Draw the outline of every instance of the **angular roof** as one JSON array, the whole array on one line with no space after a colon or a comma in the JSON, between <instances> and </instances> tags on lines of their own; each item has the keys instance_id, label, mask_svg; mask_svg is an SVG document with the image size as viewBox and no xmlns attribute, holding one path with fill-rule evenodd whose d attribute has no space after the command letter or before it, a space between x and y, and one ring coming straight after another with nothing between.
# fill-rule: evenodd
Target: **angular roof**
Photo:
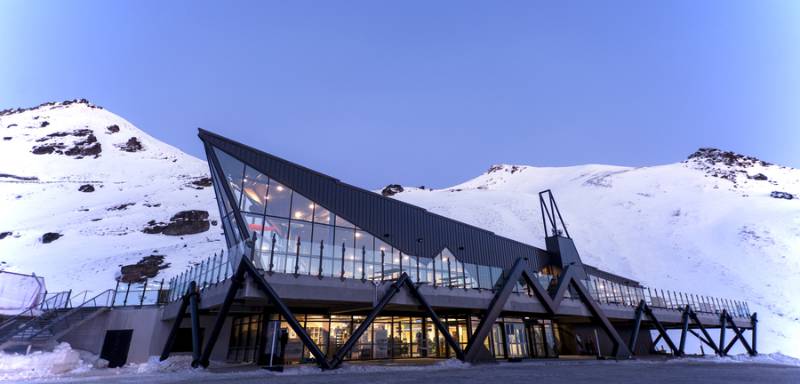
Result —
<instances>
[{"instance_id":1,"label":"angular roof","mask_svg":"<svg viewBox=\"0 0 800 384\"><path fill-rule=\"evenodd\" d=\"M345 183L337 179L202 129L199 129L199 136L205 143L222 150L235 157L257 170L283 184L407 254L432 258L446 247L462 262L508 268L518 257L527 257L530 269L537 270L550 262L550 254L545 250L497 235L492 232L430 212L422 208Z\"/></svg>"}]
</instances>

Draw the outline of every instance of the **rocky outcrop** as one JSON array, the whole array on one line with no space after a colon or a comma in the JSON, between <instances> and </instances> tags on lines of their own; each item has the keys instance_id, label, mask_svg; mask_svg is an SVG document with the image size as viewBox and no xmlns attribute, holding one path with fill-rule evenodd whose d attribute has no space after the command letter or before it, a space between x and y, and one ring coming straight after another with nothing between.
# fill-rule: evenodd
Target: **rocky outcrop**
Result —
<instances>
[{"instance_id":1,"label":"rocky outcrop","mask_svg":"<svg viewBox=\"0 0 800 384\"><path fill-rule=\"evenodd\" d=\"M762 173L757 173L757 174L750 176L752 175L748 175L748 179L750 179L764 181L768 180L768 177Z\"/></svg>"},{"instance_id":2,"label":"rocky outcrop","mask_svg":"<svg viewBox=\"0 0 800 384\"><path fill-rule=\"evenodd\" d=\"M107 127L106 128L106 133L111 134L118 133L120 130L119 126L115 124Z\"/></svg>"},{"instance_id":3,"label":"rocky outcrop","mask_svg":"<svg viewBox=\"0 0 800 384\"><path fill-rule=\"evenodd\" d=\"M61 102L49 102L43 103L37 106L29 108L12 108L8 109L0 110L0 116L4 116L29 111L37 110L47 108L51 109L58 108L65 106L68 106L72 104L84 104L90 108L102 109L102 107L91 104L87 99L81 98L83 99L78 99L68 100Z\"/></svg>"},{"instance_id":4,"label":"rocky outcrop","mask_svg":"<svg viewBox=\"0 0 800 384\"><path fill-rule=\"evenodd\" d=\"M107 211L118 211L125 210L130 206L132 206L136 204L137 203L125 203L123 204L122 204L114 206L107 208Z\"/></svg>"},{"instance_id":5,"label":"rocky outcrop","mask_svg":"<svg viewBox=\"0 0 800 384\"><path fill-rule=\"evenodd\" d=\"M206 187L210 187L212 185L212 181L210 177L202 177L197 179L193 180L189 183L188 184L189 187L200 190Z\"/></svg>"},{"instance_id":6,"label":"rocky outcrop","mask_svg":"<svg viewBox=\"0 0 800 384\"><path fill-rule=\"evenodd\" d=\"M772 164L751 156L747 156L730 151L725 151L715 148L701 148L689 155L688 159L693 160L702 161L710 165L721 163L727 166L734 166L743 168L747 168L755 165L768 166Z\"/></svg>"},{"instance_id":7,"label":"rocky outcrop","mask_svg":"<svg viewBox=\"0 0 800 384\"><path fill-rule=\"evenodd\" d=\"M4 239L5 238L8 236L12 235L12 232L8 231L4 231L6 232L0 232L0 240Z\"/></svg>"},{"instance_id":8,"label":"rocky outcrop","mask_svg":"<svg viewBox=\"0 0 800 384\"><path fill-rule=\"evenodd\" d=\"M159 222L152 220L148 222L146 227L142 231L148 234L162 234L170 236L179 236L195 234L204 232L210 229L209 214L207 211L198 210L180 211L172 216L169 223Z\"/></svg>"},{"instance_id":9,"label":"rocky outcrop","mask_svg":"<svg viewBox=\"0 0 800 384\"><path fill-rule=\"evenodd\" d=\"M58 239L63 236L63 235L59 233L49 232L44 234L41 238L41 242L45 244L51 243L52 242Z\"/></svg>"},{"instance_id":10,"label":"rocky outcrop","mask_svg":"<svg viewBox=\"0 0 800 384\"><path fill-rule=\"evenodd\" d=\"M36 140L36 142L45 142L47 143L32 148L32 153L39 155L56 153L78 158L82 158L88 156L93 156L98 157L102 150L101 144L97 140L91 129L79 129L71 132L54 132ZM72 146L68 148L68 146L62 142L52 142L57 138L66 138L69 137L75 137L84 139L73 142Z\"/></svg>"},{"instance_id":11,"label":"rocky outcrop","mask_svg":"<svg viewBox=\"0 0 800 384\"><path fill-rule=\"evenodd\" d=\"M381 192L382 195L388 197L404 191L404 189L401 185L397 184L390 184L385 187Z\"/></svg>"},{"instance_id":12,"label":"rocky outcrop","mask_svg":"<svg viewBox=\"0 0 800 384\"><path fill-rule=\"evenodd\" d=\"M122 283L141 283L148 279L154 278L160 270L170 267L170 263L164 263L165 257L164 255L153 254L143 257L141 260L134 264L121 266L120 273L117 280Z\"/></svg>"},{"instance_id":13,"label":"rocky outcrop","mask_svg":"<svg viewBox=\"0 0 800 384\"><path fill-rule=\"evenodd\" d=\"M126 143L122 144L116 144L115 146L121 150L127 152L136 152L144 150L142 143L135 137L131 137Z\"/></svg>"},{"instance_id":14,"label":"rocky outcrop","mask_svg":"<svg viewBox=\"0 0 800 384\"><path fill-rule=\"evenodd\" d=\"M794 199L795 197L793 194L785 192L779 191L774 191L770 193L770 197L781 199L785 199L790 200Z\"/></svg>"},{"instance_id":15,"label":"rocky outcrop","mask_svg":"<svg viewBox=\"0 0 800 384\"><path fill-rule=\"evenodd\" d=\"M83 184L85 185L81 185L78 190L81 192L85 192L87 193L96 191L93 185L89 184Z\"/></svg>"}]
</instances>

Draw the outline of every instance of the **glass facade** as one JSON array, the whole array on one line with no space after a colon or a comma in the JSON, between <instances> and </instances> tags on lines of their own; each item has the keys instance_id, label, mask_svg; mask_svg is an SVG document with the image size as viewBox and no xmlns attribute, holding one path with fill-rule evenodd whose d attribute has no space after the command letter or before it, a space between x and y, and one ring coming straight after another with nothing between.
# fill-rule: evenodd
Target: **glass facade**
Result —
<instances>
[{"instance_id":1,"label":"glass facade","mask_svg":"<svg viewBox=\"0 0 800 384\"><path fill-rule=\"evenodd\" d=\"M432 357L437 358L454 358L454 353L442 335L428 318L409 316L383 316L377 318L353 347L346 359L357 360L410 358ZM492 331L484 344L497 359L558 357L558 327L549 320L536 320L516 318L501 318L495 323ZM276 315L266 318L259 314L239 316L234 319L228 356L228 360L250 362L259 360L258 351L270 353L270 335L287 331L288 337L285 351L286 363L313 363L313 356L283 319ZM357 315L336 315L300 314L296 318L323 353L330 359L343 346L365 317ZM463 351L479 321L474 317L446 317L441 319L454 339L458 342ZM280 327L277 331L272 324Z\"/></svg>"},{"instance_id":2,"label":"glass facade","mask_svg":"<svg viewBox=\"0 0 800 384\"><path fill-rule=\"evenodd\" d=\"M494 289L503 279L501 268L460 262L447 247L433 258L422 257L406 254L315 202L261 173L219 149L213 147L213 153L219 164L219 170L212 166L212 175L222 217L222 223L229 248L242 242L243 236L236 223L234 208L240 212L247 231L256 235L255 258L258 267L271 272L371 280L396 280L405 271L414 282L427 283L438 287Z\"/></svg>"}]
</instances>

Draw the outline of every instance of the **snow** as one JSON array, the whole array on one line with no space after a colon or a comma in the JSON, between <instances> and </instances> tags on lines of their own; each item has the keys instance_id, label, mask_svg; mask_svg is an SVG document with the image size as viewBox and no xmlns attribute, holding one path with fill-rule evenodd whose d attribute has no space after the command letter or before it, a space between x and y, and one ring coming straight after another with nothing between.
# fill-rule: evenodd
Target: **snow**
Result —
<instances>
[{"instance_id":1,"label":"snow","mask_svg":"<svg viewBox=\"0 0 800 384\"><path fill-rule=\"evenodd\" d=\"M759 352L780 352L800 357L800 301L796 297L800 284L800 201L770 198L770 191L782 190L792 193L800 192L800 170L776 166L755 166L744 170L749 174L764 173L770 181L751 180L742 174L737 183L711 176L697 161L639 168L599 165L552 168L505 165L456 186L432 191L410 187L392 197L541 248L545 246L537 192L548 189L552 190L571 235L585 263L634 279L652 287L745 301L759 314ZM700 353L698 346L690 351Z\"/></svg>"},{"instance_id":2,"label":"snow","mask_svg":"<svg viewBox=\"0 0 800 384\"><path fill-rule=\"evenodd\" d=\"M111 112L81 103L66 106L58 104L0 117L0 136L12 138L0 141L0 174L39 178L33 182L10 177L0 177L0 232L13 232L0 241L0 269L45 277L50 292L72 289L74 293L89 290L88 298L113 286L121 265L133 264L150 254L163 254L171 266L155 278L168 278L184 270L191 264L203 260L225 247L219 224L204 233L178 237L140 232L150 220L166 221L178 211L196 209L209 211L211 221L219 221L212 188L194 189L186 184L209 174L206 163L157 140ZM53 138L39 142L50 134L73 131L79 129L91 129L103 149L98 157L78 157L54 154L31 154L32 147L51 142L59 142L69 145L83 138L70 136ZM141 152L125 152L115 146L123 143L135 136L145 146ZM63 237L45 245L39 240L45 232L61 233ZM88 193L77 190L82 184L92 184L96 191ZM108 210L126 203L136 203L123 210ZM119 126L119 132L110 134L106 127ZM46 127L40 127L43 121L50 122Z\"/></svg>"},{"instance_id":3,"label":"snow","mask_svg":"<svg viewBox=\"0 0 800 384\"><path fill-rule=\"evenodd\" d=\"M534 246L545 247L537 192L551 188L584 262L653 287L746 301L759 315L759 352L800 356L800 303L795 294L800 291L800 200L775 199L768 195L775 190L800 195L800 170L770 164L741 168L715 164L712 168L696 160L650 167L628 167L594 164L566 167L539 167L505 164L456 186L430 191L409 187L393 197ZM120 265L130 264L151 253L164 254L170 266L155 278L168 278L225 247L218 224L205 233L180 237L145 234L140 231L149 220L166 221L176 212L189 209L207 210L211 220L219 220L212 188L193 189L186 184L209 173L205 162L159 141L109 111L82 104L58 105L0 116L0 136L12 138L0 141L0 174L40 178L35 182L0 176L0 232L10 231L14 234L0 240L0 269L45 276L49 290L92 290L95 294L113 286ZM104 149L99 157L74 158L57 154L33 155L31 150L45 134L91 128ZM116 147L135 135L146 148L140 152L123 152ZM47 231L65 235L49 244L42 244L39 239ZM737 174L736 183L714 176L715 169ZM95 193L78 192L79 185L93 183ZM118 212L107 209L131 201L136 204ZM748 179L746 175L765 174L769 180ZM117 124L119 133L106 134L106 127ZM43 119L51 124L41 129ZM700 352L696 345L688 352Z\"/></svg>"},{"instance_id":4,"label":"snow","mask_svg":"<svg viewBox=\"0 0 800 384\"><path fill-rule=\"evenodd\" d=\"M62 376L66 374L73 374L85 372L91 369L92 365L82 360L79 352L74 350L66 343L61 343L51 352L33 352L27 355L19 354L11 354L0 352L0 379L5 380L19 380Z\"/></svg>"}]
</instances>

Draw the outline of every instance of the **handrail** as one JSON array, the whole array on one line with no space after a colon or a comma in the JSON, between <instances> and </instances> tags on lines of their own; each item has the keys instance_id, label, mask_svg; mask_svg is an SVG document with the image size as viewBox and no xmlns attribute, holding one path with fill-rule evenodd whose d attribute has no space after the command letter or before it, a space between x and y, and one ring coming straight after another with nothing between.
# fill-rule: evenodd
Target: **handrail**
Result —
<instances>
[{"instance_id":1,"label":"handrail","mask_svg":"<svg viewBox=\"0 0 800 384\"><path fill-rule=\"evenodd\" d=\"M108 289L87 300L78 306L73 308L49 322L48 324L32 335L30 337L32 338L51 328L55 325L63 321L76 313L80 312L84 308L99 308L110 307L110 303L113 303L113 298L116 292L114 289ZM111 296L111 302L107 301L105 305L97 305L98 300L102 295ZM93 305L87 305L91 302Z\"/></svg>"}]
</instances>

